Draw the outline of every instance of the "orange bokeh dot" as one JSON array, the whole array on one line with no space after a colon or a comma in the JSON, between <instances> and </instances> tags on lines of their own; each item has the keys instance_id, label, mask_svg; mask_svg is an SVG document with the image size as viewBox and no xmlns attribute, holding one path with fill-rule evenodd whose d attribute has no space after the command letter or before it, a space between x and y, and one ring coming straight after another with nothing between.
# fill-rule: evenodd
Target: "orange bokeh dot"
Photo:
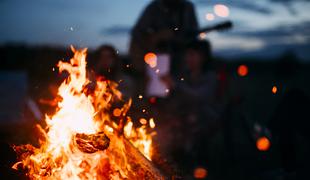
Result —
<instances>
[{"instance_id":1,"label":"orange bokeh dot","mask_svg":"<svg viewBox=\"0 0 310 180\"><path fill-rule=\"evenodd\" d=\"M194 177L197 179L203 179L207 177L208 173L207 169L200 167L199 167L195 169L194 172Z\"/></svg>"},{"instance_id":2,"label":"orange bokeh dot","mask_svg":"<svg viewBox=\"0 0 310 180\"><path fill-rule=\"evenodd\" d=\"M245 65L241 65L239 66L237 72L238 70L238 75L244 77L242 76L246 76L248 73L248 67Z\"/></svg>"},{"instance_id":3,"label":"orange bokeh dot","mask_svg":"<svg viewBox=\"0 0 310 180\"><path fill-rule=\"evenodd\" d=\"M269 148L271 144L270 143L269 139L266 137L259 137L261 138L257 139L256 144L257 149L261 151L267 151Z\"/></svg>"},{"instance_id":4,"label":"orange bokeh dot","mask_svg":"<svg viewBox=\"0 0 310 180\"><path fill-rule=\"evenodd\" d=\"M152 68L156 67L157 65L157 57L155 53L150 52L146 54L145 53L144 59L145 63L146 63Z\"/></svg>"},{"instance_id":5,"label":"orange bokeh dot","mask_svg":"<svg viewBox=\"0 0 310 180\"><path fill-rule=\"evenodd\" d=\"M272 88L272 93L275 94L277 93L277 88L278 87L274 86Z\"/></svg>"},{"instance_id":6,"label":"orange bokeh dot","mask_svg":"<svg viewBox=\"0 0 310 180\"><path fill-rule=\"evenodd\" d=\"M116 117L117 117L121 116L121 110L119 108L115 108L113 111L113 115Z\"/></svg>"},{"instance_id":7,"label":"orange bokeh dot","mask_svg":"<svg viewBox=\"0 0 310 180\"><path fill-rule=\"evenodd\" d=\"M144 118L140 118L140 120L139 120L141 124L145 125L145 123L146 125L148 121Z\"/></svg>"}]
</instances>

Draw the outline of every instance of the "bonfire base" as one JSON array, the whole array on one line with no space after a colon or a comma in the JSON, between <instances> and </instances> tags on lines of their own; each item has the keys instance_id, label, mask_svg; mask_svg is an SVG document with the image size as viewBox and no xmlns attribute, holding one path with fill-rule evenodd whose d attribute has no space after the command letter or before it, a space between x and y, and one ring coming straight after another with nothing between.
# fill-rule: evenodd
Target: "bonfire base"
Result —
<instances>
[{"instance_id":1,"label":"bonfire base","mask_svg":"<svg viewBox=\"0 0 310 180\"><path fill-rule=\"evenodd\" d=\"M155 167L153 163L149 160L136 148L125 138L122 136L118 137L114 135L111 139L110 147L107 149L107 153L111 155L108 157L114 157L115 162L117 162L117 164L124 165L126 168L126 164L129 164L131 169L129 170L127 175L128 179L154 179L158 180L167 179L163 173L158 169ZM125 151L126 155L126 157L122 156L122 155Z\"/></svg>"}]
</instances>

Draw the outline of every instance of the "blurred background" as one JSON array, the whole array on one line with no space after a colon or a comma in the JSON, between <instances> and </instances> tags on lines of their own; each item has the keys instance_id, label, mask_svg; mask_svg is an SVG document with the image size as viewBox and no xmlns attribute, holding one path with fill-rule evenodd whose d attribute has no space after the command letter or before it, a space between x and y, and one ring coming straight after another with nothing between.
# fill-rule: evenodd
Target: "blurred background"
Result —
<instances>
[{"instance_id":1,"label":"blurred background","mask_svg":"<svg viewBox=\"0 0 310 180\"><path fill-rule=\"evenodd\" d=\"M1 145L0 172L8 179L21 179L26 177L10 168L16 157L10 146L13 144L35 142L36 138L33 134L34 124L41 123L45 114L54 112L50 101L55 97L55 89L63 77L58 74L56 65L59 60L68 60L72 55L70 45L79 48L88 47L88 65L96 73L118 82L125 80L119 86L126 98L131 97L134 101L131 114L137 117L154 117L157 124L156 144L161 155L172 168L168 171L180 178L189 179L307 179L309 164L309 133L310 57L310 0L236 0L232 1L222 0L155 0L115 1L56 0L40 1L0 0L0 139ZM166 54L171 64L171 69L159 78L167 94L149 92L147 87L153 87L148 82L153 76L147 69L149 64L154 69L147 57L152 57L152 52L158 61ZM133 42L144 43L148 45L156 41L147 36L170 42L148 47L142 51L142 57L133 56L131 49ZM171 17L171 22L158 19L170 13L178 14ZM202 61L210 62L207 69L198 69L206 64ZM224 22L230 22L223 28L218 26ZM179 25L174 27L174 21L180 21ZM140 111L145 107L148 113Z\"/></svg>"}]
</instances>

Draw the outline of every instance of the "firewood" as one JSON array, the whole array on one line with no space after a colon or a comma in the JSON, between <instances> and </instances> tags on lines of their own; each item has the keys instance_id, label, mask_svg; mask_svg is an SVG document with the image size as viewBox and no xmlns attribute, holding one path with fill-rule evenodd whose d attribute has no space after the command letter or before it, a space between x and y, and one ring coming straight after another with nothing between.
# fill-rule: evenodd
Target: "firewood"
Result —
<instances>
[{"instance_id":1,"label":"firewood","mask_svg":"<svg viewBox=\"0 0 310 180\"><path fill-rule=\"evenodd\" d=\"M80 151L87 153L94 153L100 150L104 150L108 148L110 143L110 139L102 132L98 132L100 133L92 134L77 133L74 138L77 146Z\"/></svg>"},{"instance_id":2,"label":"firewood","mask_svg":"<svg viewBox=\"0 0 310 180\"><path fill-rule=\"evenodd\" d=\"M107 152L110 158L112 158L113 157L117 164L121 166L127 167L126 164L130 164L130 170L128 171L127 178L130 179L153 179L160 180L167 179L167 177L149 160L136 148L132 145L132 143L128 141L125 137L121 136L114 136L109 138L111 138L111 141L110 146L107 150ZM125 153L125 156L122 156L123 153Z\"/></svg>"}]
</instances>

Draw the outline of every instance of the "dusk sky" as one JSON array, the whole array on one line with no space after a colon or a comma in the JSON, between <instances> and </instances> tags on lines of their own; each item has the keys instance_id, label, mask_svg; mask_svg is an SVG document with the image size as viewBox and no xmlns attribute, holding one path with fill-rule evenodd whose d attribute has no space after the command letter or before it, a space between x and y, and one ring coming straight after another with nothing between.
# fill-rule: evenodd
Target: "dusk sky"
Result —
<instances>
[{"instance_id":1,"label":"dusk sky","mask_svg":"<svg viewBox=\"0 0 310 180\"><path fill-rule=\"evenodd\" d=\"M150 0L49 0L42 1L34 0L0 0L0 19L1 23L0 34L0 44L13 43L22 43L32 45L67 46L71 44L80 47L88 47L93 49L104 43L114 44L122 54L127 52L130 31L145 6L151 2ZM303 60L310 60L310 1L304 0L232 0L234 1L222 0L218 1L212 0L192 0L196 9L196 14L199 21L200 27L214 24L229 19L234 22L234 29L226 32L213 32L207 35L207 38L211 40L216 54L227 57L244 56L248 55L275 56L288 49L292 50L298 54ZM214 14L213 6L217 4L225 4L229 9L229 16L225 18L220 17ZM206 13L212 13L216 16L211 22L205 19Z\"/></svg>"}]
</instances>

